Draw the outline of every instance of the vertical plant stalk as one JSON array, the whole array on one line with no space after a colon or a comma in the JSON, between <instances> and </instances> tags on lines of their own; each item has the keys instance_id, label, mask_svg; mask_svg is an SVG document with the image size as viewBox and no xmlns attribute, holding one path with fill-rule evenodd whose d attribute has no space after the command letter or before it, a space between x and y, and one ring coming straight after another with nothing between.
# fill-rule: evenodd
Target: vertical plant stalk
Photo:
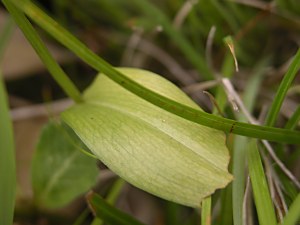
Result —
<instances>
[{"instance_id":1,"label":"vertical plant stalk","mask_svg":"<svg viewBox=\"0 0 300 225\"><path fill-rule=\"evenodd\" d=\"M285 97L288 90L298 71L300 67L300 50L299 48L292 62L279 87L275 96L274 101L273 101L268 114L266 120L265 124L268 126L274 126L279 113L280 109Z\"/></svg>"},{"instance_id":2,"label":"vertical plant stalk","mask_svg":"<svg viewBox=\"0 0 300 225\"><path fill-rule=\"evenodd\" d=\"M211 197L208 197L204 199L202 203L201 216L201 225L211 225Z\"/></svg>"},{"instance_id":3,"label":"vertical plant stalk","mask_svg":"<svg viewBox=\"0 0 300 225\"><path fill-rule=\"evenodd\" d=\"M64 72L57 62L55 60L45 45L41 40L37 33L23 13L12 3L8 0L2 0L5 6L12 16L15 21L35 50L52 76L68 96L76 102L81 102L81 95L79 91L76 87Z\"/></svg>"},{"instance_id":4,"label":"vertical plant stalk","mask_svg":"<svg viewBox=\"0 0 300 225\"><path fill-rule=\"evenodd\" d=\"M13 219L15 202L16 186L16 175L15 154L15 150L13 134L13 130L12 121L10 117L8 103L7 94L1 72L0 73L0 138L0 224L7 225L13 224ZM14 26L13 20L10 18L8 18L0 36L0 61L1 61L6 45L12 33Z\"/></svg>"},{"instance_id":5,"label":"vertical plant stalk","mask_svg":"<svg viewBox=\"0 0 300 225\"><path fill-rule=\"evenodd\" d=\"M244 146L247 146L248 138L239 136L236 136L234 141L233 162L233 169L232 171L235 178L232 184L232 192L233 216L235 225L243 225L244 211L243 211L245 188L245 179L246 157L246 150ZM252 112L254 108L259 88L261 84L263 77L264 69L268 64L268 59L263 59L256 67L254 73L248 83L243 94L243 102L247 111ZM238 121L246 121L249 119L243 114L238 116Z\"/></svg>"},{"instance_id":6,"label":"vertical plant stalk","mask_svg":"<svg viewBox=\"0 0 300 225\"><path fill-rule=\"evenodd\" d=\"M13 135L13 130L10 116L9 111L7 97L2 76L0 73L0 123L1 127L0 132L0 224L9 225L13 223L13 215L15 203L16 183L16 176L15 153L15 149Z\"/></svg>"}]
</instances>

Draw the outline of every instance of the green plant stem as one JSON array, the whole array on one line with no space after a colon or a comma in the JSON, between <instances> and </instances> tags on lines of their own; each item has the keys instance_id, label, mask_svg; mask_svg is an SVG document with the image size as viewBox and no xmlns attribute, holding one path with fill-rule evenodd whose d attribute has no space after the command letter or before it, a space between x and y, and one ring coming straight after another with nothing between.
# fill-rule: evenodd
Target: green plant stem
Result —
<instances>
[{"instance_id":1,"label":"green plant stem","mask_svg":"<svg viewBox=\"0 0 300 225\"><path fill-rule=\"evenodd\" d=\"M298 71L300 67L300 50L299 48L293 60L278 89L275 97L268 114L265 124L268 126L274 126L279 113L280 109L285 97L288 90Z\"/></svg>"},{"instance_id":2,"label":"green plant stem","mask_svg":"<svg viewBox=\"0 0 300 225\"><path fill-rule=\"evenodd\" d=\"M15 155L15 151L12 125L9 112L7 97L6 92L2 78L2 74L0 74L0 123L1 127L0 132L0 224L7 225L11 225L13 222L14 207L15 203L16 183L16 176Z\"/></svg>"},{"instance_id":3,"label":"green plant stem","mask_svg":"<svg viewBox=\"0 0 300 225\"><path fill-rule=\"evenodd\" d=\"M123 179L119 178L120 179L117 179L113 185L113 186L110 190L109 194L107 195L106 200L108 203L114 205L117 200L118 196L119 198L120 193L123 188L125 184L125 181Z\"/></svg>"},{"instance_id":4,"label":"green plant stem","mask_svg":"<svg viewBox=\"0 0 300 225\"><path fill-rule=\"evenodd\" d=\"M13 129L12 122L10 116L7 96L7 92L5 88L4 81L2 77L2 73L0 71L0 138L0 224L7 225L13 224L14 210L15 205L16 185L16 171L15 152L15 148L13 134ZM14 24L11 18L8 18L5 24L0 37L0 62L1 60L7 43L11 36Z\"/></svg>"},{"instance_id":5,"label":"green plant stem","mask_svg":"<svg viewBox=\"0 0 300 225\"><path fill-rule=\"evenodd\" d=\"M25 36L31 44L53 77L61 87L68 96L72 98L76 102L81 102L81 95L79 91L76 87L64 72L57 62L55 60L45 45L41 40L37 33L23 13L9 0L2 0L5 6L12 16L15 21L23 32Z\"/></svg>"},{"instance_id":6,"label":"green plant stem","mask_svg":"<svg viewBox=\"0 0 300 225\"><path fill-rule=\"evenodd\" d=\"M211 197L208 197L204 199L202 203L201 216L201 225L211 225L211 201L212 203Z\"/></svg>"},{"instance_id":7,"label":"green plant stem","mask_svg":"<svg viewBox=\"0 0 300 225\"><path fill-rule=\"evenodd\" d=\"M77 55L84 61L97 70L101 71L111 79L126 89L142 98L163 109L188 120L206 126L224 131L228 133L235 133L241 135L274 141L288 143L300 144L300 132L283 129L261 126L243 123L209 114L199 110L184 105L165 97L150 90L135 82L119 72L101 58L95 54L71 34L62 27L56 22L48 16L34 4L28 1L16 1L16 6L20 7L23 11L25 13L50 34ZM11 1L4 0L6 3Z\"/></svg>"}]
</instances>

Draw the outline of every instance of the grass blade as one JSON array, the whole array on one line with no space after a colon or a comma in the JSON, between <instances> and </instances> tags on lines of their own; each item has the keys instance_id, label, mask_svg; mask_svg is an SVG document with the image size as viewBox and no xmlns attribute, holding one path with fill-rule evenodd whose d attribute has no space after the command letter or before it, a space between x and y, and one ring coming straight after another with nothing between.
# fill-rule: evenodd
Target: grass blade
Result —
<instances>
[{"instance_id":1,"label":"grass blade","mask_svg":"<svg viewBox=\"0 0 300 225\"><path fill-rule=\"evenodd\" d=\"M52 56L49 51L39 37L37 33L23 13L8 0L3 0L4 5L10 13L17 24L31 44L53 77L62 88L66 94L70 97L76 102L81 102L81 95L79 91Z\"/></svg>"},{"instance_id":2,"label":"grass blade","mask_svg":"<svg viewBox=\"0 0 300 225\"><path fill-rule=\"evenodd\" d=\"M280 142L300 144L300 132L283 129L261 126L243 123L213 115L204 112L184 105L156 93L135 82L118 71L100 57L95 54L76 38L57 23L31 2L27 1L16 1L16 6L21 7L22 10L37 23L50 34L91 66L107 75L111 79L133 93L157 106L186 119L199 124L224 131L227 133L235 133L241 135ZM4 0L4 2L9 2L8 0Z\"/></svg>"},{"instance_id":3,"label":"grass blade","mask_svg":"<svg viewBox=\"0 0 300 225\"><path fill-rule=\"evenodd\" d=\"M284 218L283 221L282 225L296 225L300 218L300 194L298 194L296 198L290 207L288 212Z\"/></svg>"},{"instance_id":4,"label":"grass blade","mask_svg":"<svg viewBox=\"0 0 300 225\"><path fill-rule=\"evenodd\" d=\"M1 127L0 132L0 224L7 225L13 224L13 219L15 202L16 186L16 175L15 154L15 150L13 134L13 129L8 106L7 94L2 76L0 73L0 123ZM11 34L12 29L14 25L13 21L9 18L5 25L0 38L0 57L1 59L7 42Z\"/></svg>"},{"instance_id":5,"label":"grass blade","mask_svg":"<svg viewBox=\"0 0 300 225\"><path fill-rule=\"evenodd\" d=\"M243 225L243 204L244 200L245 178L246 152L245 146L247 146L248 138L237 136L234 141L233 162L233 174L235 178L232 184L232 199L233 209L234 225ZM257 97L258 89L260 88L263 77L264 69L267 65L268 61L266 60L261 60L261 63L257 67L253 75L249 81L245 90L243 94L243 101L245 105L250 113L253 111L255 103ZM238 121L248 121L244 114L238 116Z\"/></svg>"},{"instance_id":6,"label":"grass blade","mask_svg":"<svg viewBox=\"0 0 300 225\"><path fill-rule=\"evenodd\" d=\"M143 224L132 217L130 215L126 214L118 209L115 208L108 203L100 196L94 193L90 193L87 197L88 202L91 209L97 217L101 218L102 219L107 223L113 225L143 225Z\"/></svg>"},{"instance_id":7,"label":"grass blade","mask_svg":"<svg viewBox=\"0 0 300 225\"><path fill-rule=\"evenodd\" d=\"M300 50L299 48L293 60L278 89L276 95L269 111L268 115L266 119L266 123L264 123L268 126L274 126L279 113L280 109L285 97L288 90L298 71L300 67Z\"/></svg>"},{"instance_id":8,"label":"grass blade","mask_svg":"<svg viewBox=\"0 0 300 225\"><path fill-rule=\"evenodd\" d=\"M250 177L254 196L254 199L257 211L259 223L261 225L266 225L277 224L276 217L273 205L269 191L268 186L265 175L259 152L257 146L256 140L254 139L250 141L248 150L247 151L249 170Z\"/></svg>"},{"instance_id":9,"label":"grass blade","mask_svg":"<svg viewBox=\"0 0 300 225\"><path fill-rule=\"evenodd\" d=\"M13 215L15 202L16 182L16 173L14 145L13 132L12 125L9 113L7 97L1 73L0 76L0 122L1 126L0 133L0 200L1 198L0 205L0 224L9 225L13 223Z\"/></svg>"}]
</instances>

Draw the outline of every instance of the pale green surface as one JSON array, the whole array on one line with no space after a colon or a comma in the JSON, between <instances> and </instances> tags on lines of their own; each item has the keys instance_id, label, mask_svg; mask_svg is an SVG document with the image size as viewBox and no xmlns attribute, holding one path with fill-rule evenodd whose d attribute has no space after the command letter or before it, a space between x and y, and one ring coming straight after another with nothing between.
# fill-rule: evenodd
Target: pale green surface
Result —
<instances>
[{"instance_id":1,"label":"pale green surface","mask_svg":"<svg viewBox=\"0 0 300 225\"><path fill-rule=\"evenodd\" d=\"M95 184L98 174L98 170L96 164L96 160L82 153L78 148L81 142L76 138L74 134L67 132L61 125L51 122L44 128L41 136L33 159L32 168L32 183L36 202L41 206L45 206L51 208L55 208L63 206L68 203L79 195L87 191Z\"/></svg>"},{"instance_id":2,"label":"pale green surface","mask_svg":"<svg viewBox=\"0 0 300 225\"><path fill-rule=\"evenodd\" d=\"M220 131L202 126L186 120L165 111L149 103L126 90L105 76L100 74L93 84L84 94L85 103L77 104L62 114L63 120L68 124L99 159L105 163L108 167L130 183L144 190L161 197L178 203L194 207L199 207L200 201L205 197L213 193L215 189L224 187L231 181L232 177L227 171L229 156L225 143L225 135ZM194 108L200 108L175 86L161 77L146 71L135 69L118 69L123 73L139 83L165 96Z\"/></svg>"}]
</instances>

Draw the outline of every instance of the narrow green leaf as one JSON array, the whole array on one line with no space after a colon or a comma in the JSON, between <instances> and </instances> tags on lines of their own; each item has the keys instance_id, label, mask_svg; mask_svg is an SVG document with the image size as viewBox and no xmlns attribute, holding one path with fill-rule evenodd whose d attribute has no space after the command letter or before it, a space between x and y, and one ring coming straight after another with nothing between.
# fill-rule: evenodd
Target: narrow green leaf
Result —
<instances>
[{"instance_id":1,"label":"narrow green leaf","mask_svg":"<svg viewBox=\"0 0 300 225\"><path fill-rule=\"evenodd\" d=\"M246 147L248 142L248 138L243 137L239 136L236 136L234 141L233 156L233 169L232 171L235 179L232 184L232 194L233 200L232 198L233 210L233 221L235 225L243 225L243 210L244 196L245 184L246 152ZM265 59L260 61L260 63L256 66L255 71L252 76L247 83L247 85L243 94L243 102L245 106L250 113L253 111L259 88L261 87L261 83L263 79L264 71L269 61ZM242 114L238 114L238 121L247 121L246 115Z\"/></svg>"},{"instance_id":2,"label":"narrow green leaf","mask_svg":"<svg viewBox=\"0 0 300 225\"><path fill-rule=\"evenodd\" d=\"M268 126L274 126L275 123L279 113L280 109L285 97L288 90L298 71L300 67L300 50L299 48L293 60L278 89L276 95L269 111L268 115L266 119L266 123L264 123Z\"/></svg>"},{"instance_id":3,"label":"narrow green leaf","mask_svg":"<svg viewBox=\"0 0 300 225\"><path fill-rule=\"evenodd\" d=\"M107 203L101 196L94 193L90 193L87 197L88 202L91 209L95 215L96 216L102 219L107 223L111 225L143 225L143 224L135 219L131 216L123 212Z\"/></svg>"},{"instance_id":4,"label":"narrow green leaf","mask_svg":"<svg viewBox=\"0 0 300 225\"><path fill-rule=\"evenodd\" d=\"M0 224L7 225L13 224L13 219L15 202L16 186L16 177L15 148L14 143L12 122L10 117L9 110L7 95L2 74L0 71ZM10 17L6 22L1 34L0 39L0 62L1 60L7 43L13 30L14 24Z\"/></svg>"},{"instance_id":5,"label":"narrow green leaf","mask_svg":"<svg viewBox=\"0 0 300 225\"><path fill-rule=\"evenodd\" d=\"M265 175L259 152L257 146L256 140L250 140L249 147L247 153L250 177L253 191L256 208L260 225L273 225L277 224L276 217L273 205L269 191L268 186Z\"/></svg>"},{"instance_id":6,"label":"narrow green leaf","mask_svg":"<svg viewBox=\"0 0 300 225\"><path fill-rule=\"evenodd\" d=\"M51 35L81 58L84 61L97 70L102 72L114 81L133 93L159 107L174 114L199 124L224 131L228 133L235 133L241 135L274 141L288 143L300 143L300 132L283 129L261 126L238 122L233 120L223 118L213 115L204 112L177 102L150 90L139 84L118 71L100 57L95 54L71 34L62 27L31 2L27 1L13 1L16 6L20 7L24 12Z\"/></svg>"},{"instance_id":7,"label":"narrow green leaf","mask_svg":"<svg viewBox=\"0 0 300 225\"><path fill-rule=\"evenodd\" d=\"M43 130L33 158L32 167L32 184L37 204L51 208L62 207L81 194L89 190L95 182L98 175L98 170L96 164L96 160L83 154L78 148L82 147L81 141L70 131L65 130L62 126L51 121Z\"/></svg>"},{"instance_id":8,"label":"narrow green leaf","mask_svg":"<svg viewBox=\"0 0 300 225\"><path fill-rule=\"evenodd\" d=\"M118 178L114 183L112 187L110 189L108 195L107 195L105 200L108 204L113 205L115 205L114 204L118 198L121 191L125 183L124 179ZM103 221L99 218L97 217L93 219L92 225L96 224L98 225L102 225L103 223Z\"/></svg>"},{"instance_id":9,"label":"narrow green leaf","mask_svg":"<svg viewBox=\"0 0 300 225\"><path fill-rule=\"evenodd\" d=\"M283 225L295 225L299 224L300 220L300 193L298 193L297 197L291 205L288 212L284 218L282 224Z\"/></svg>"},{"instance_id":10,"label":"narrow green leaf","mask_svg":"<svg viewBox=\"0 0 300 225\"><path fill-rule=\"evenodd\" d=\"M144 190L168 200L192 207L199 207L201 200L213 193L215 189L224 187L231 181L232 177L227 171L229 156L225 143L225 135L220 131L199 125L183 119L161 109L136 96L120 86L104 75L99 75L93 83L84 94L84 103L75 105L62 114L63 119L77 134L93 153L111 169L127 181ZM196 109L202 110L178 88L160 76L144 70L124 68L118 70L139 83L159 93Z\"/></svg>"},{"instance_id":11,"label":"narrow green leaf","mask_svg":"<svg viewBox=\"0 0 300 225\"><path fill-rule=\"evenodd\" d=\"M0 123L1 127L0 132L0 224L7 225L13 224L13 218L15 201L16 183L16 177L15 154L15 149L14 144L12 124L9 112L6 90L5 91L4 83L2 79L2 74L0 74Z\"/></svg>"}]
</instances>

